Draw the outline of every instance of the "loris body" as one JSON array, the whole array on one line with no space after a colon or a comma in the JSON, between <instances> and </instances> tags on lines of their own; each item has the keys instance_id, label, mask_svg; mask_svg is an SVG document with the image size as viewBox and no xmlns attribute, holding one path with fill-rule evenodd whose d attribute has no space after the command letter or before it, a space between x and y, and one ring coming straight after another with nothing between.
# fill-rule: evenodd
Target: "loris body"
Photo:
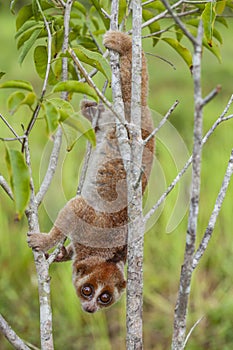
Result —
<instances>
[{"instance_id":1,"label":"loris body","mask_svg":"<svg viewBox=\"0 0 233 350\"><path fill-rule=\"evenodd\" d=\"M73 283L82 305L83 310L92 313L104 307L110 306L119 299L126 286L124 275L124 266L126 262L127 246L127 226L128 222L127 209L127 199L126 176L119 150L113 114L92 102L85 102L81 105L84 116L97 118L97 123L95 128L97 142L96 147L92 150L81 196L77 196L70 200L60 212L51 230L48 235L36 233L28 234L28 240L29 246L37 250L41 250L45 252L63 240L67 235L70 239L71 243L68 247L63 249L61 256L62 261L72 258L73 262ZM104 46L120 53L120 67L122 92L126 119L130 121L131 77L132 43L128 35L118 32L108 32L104 38ZM142 60L142 136L144 140L152 131L152 122L149 110L147 106L148 76L145 58L143 53ZM144 192L152 165L154 145L153 138L147 144L144 150L142 164L144 171L142 178L142 191Z\"/></svg>"}]
</instances>

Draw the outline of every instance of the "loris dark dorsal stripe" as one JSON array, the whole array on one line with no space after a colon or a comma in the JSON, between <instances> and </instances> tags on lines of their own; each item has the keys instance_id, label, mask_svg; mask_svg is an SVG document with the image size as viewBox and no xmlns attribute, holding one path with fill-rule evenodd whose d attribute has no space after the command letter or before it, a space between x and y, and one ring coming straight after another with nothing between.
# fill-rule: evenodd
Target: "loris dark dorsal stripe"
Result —
<instances>
[{"instance_id":1,"label":"loris dark dorsal stripe","mask_svg":"<svg viewBox=\"0 0 233 350\"><path fill-rule=\"evenodd\" d=\"M38 233L28 234L28 245L37 251L41 250L45 252L56 245L67 236L71 242L69 246L63 249L60 255L60 260L73 259L73 283L82 305L83 310L92 313L111 305L119 299L126 286L124 274L124 266L126 262L127 246L127 203L126 176L119 150L113 114L92 102L83 102L81 107L84 115L89 118L98 112L98 121L95 129L96 133L97 145L92 151L81 196L77 196L71 199L60 212L49 234ZM117 51L120 56L120 69L122 92L126 119L130 121L131 75L132 43L129 36L121 32L111 31L104 35L104 44L106 48ZM142 134L143 140L149 135L153 127L150 112L147 105L148 77L146 61L143 53L142 58L142 95L141 99L142 111ZM151 169L154 149L154 141L152 138L147 144L144 150L142 164L144 171L142 178L142 191L144 192Z\"/></svg>"}]
</instances>

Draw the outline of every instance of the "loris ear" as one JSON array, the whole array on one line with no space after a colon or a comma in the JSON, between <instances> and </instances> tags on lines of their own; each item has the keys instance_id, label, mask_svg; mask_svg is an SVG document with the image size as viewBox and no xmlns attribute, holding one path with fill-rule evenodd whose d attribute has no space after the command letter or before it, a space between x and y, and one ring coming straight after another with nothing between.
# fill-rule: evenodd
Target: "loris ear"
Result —
<instances>
[{"instance_id":1,"label":"loris ear","mask_svg":"<svg viewBox=\"0 0 233 350\"><path fill-rule=\"evenodd\" d=\"M73 269L76 274L80 276L78 277L81 277L86 274L90 271L90 268L85 264L75 264L74 266L73 264Z\"/></svg>"},{"instance_id":2,"label":"loris ear","mask_svg":"<svg viewBox=\"0 0 233 350\"><path fill-rule=\"evenodd\" d=\"M122 281L117 284L118 291L119 290L125 289L127 284L125 280Z\"/></svg>"}]
</instances>

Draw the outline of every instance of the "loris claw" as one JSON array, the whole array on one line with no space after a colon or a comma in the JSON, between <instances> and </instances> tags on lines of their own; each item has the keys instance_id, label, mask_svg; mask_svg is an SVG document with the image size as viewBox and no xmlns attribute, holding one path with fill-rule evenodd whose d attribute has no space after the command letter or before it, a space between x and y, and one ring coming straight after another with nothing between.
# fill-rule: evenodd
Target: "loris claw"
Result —
<instances>
[{"instance_id":1,"label":"loris claw","mask_svg":"<svg viewBox=\"0 0 233 350\"><path fill-rule=\"evenodd\" d=\"M95 121L96 147L92 149L81 196L77 196L71 199L60 212L49 234L28 234L28 245L37 250L41 250L45 252L56 245L66 237L70 238L71 243L67 252L61 251L58 261L62 261L72 258L73 262L73 283L77 294L80 299L84 311L92 313L112 305L118 300L125 289L126 285L124 274L124 266L126 262L127 248L127 227L128 223L127 206L126 176L118 145L114 115L95 102L85 101L81 107L82 112L90 121L93 117ZM126 119L130 120L132 42L130 36L120 32L109 31L104 38L104 44L107 48L117 51L120 56L120 68L122 93L125 109ZM153 130L152 118L147 104L148 78L146 60L142 53L142 95L141 99L142 111L142 136L144 140ZM144 192L152 165L154 149L154 140L152 139L147 143L143 153L142 166L144 170L142 177L142 191Z\"/></svg>"}]
</instances>

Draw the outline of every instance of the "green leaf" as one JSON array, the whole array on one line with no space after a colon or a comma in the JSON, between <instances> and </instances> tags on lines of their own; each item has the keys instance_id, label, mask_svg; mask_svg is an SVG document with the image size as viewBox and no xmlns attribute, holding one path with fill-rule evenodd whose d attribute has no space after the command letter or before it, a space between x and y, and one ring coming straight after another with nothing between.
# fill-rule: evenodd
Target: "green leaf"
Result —
<instances>
[{"instance_id":1,"label":"green leaf","mask_svg":"<svg viewBox=\"0 0 233 350\"><path fill-rule=\"evenodd\" d=\"M88 37L83 36L79 36L77 39L77 44L79 44L88 49L93 50L97 50L96 45L93 41L93 40Z\"/></svg>"},{"instance_id":2,"label":"green leaf","mask_svg":"<svg viewBox=\"0 0 233 350\"><path fill-rule=\"evenodd\" d=\"M9 113L13 115L18 109L19 107L23 105L27 105L30 107L33 105L36 100L36 96L34 92L29 92L25 97L25 94L21 92L17 91L16 91L9 96L8 103L8 107Z\"/></svg>"},{"instance_id":3,"label":"green leaf","mask_svg":"<svg viewBox=\"0 0 233 350\"><path fill-rule=\"evenodd\" d=\"M20 105L28 105L29 107L33 107L31 106L35 103L36 99L36 96L34 92L29 92L26 96L24 100L22 101Z\"/></svg>"},{"instance_id":4,"label":"green leaf","mask_svg":"<svg viewBox=\"0 0 233 350\"><path fill-rule=\"evenodd\" d=\"M193 26L193 27L197 28L199 24L199 20L197 17L196 19L192 19L187 21L186 24L189 25ZM213 37L214 37L222 44L223 42L220 32L214 28L213 31ZM195 31L195 35L196 37L196 33Z\"/></svg>"},{"instance_id":5,"label":"green leaf","mask_svg":"<svg viewBox=\"0 0 233 350\"><path fill-rule=\"evenodd\" d=\"M15 36L16 39L25 32L32 28L36 26L37 28L39 23L34 20L30 20L26 22L20 27L20 28L17 32ZM40 27L41 29L42 27L42 23Z\"/></svg>"},{"instance_id":6,"label":"green leaf","mask_svg":"<svg viewBox=\"0 0 233 350\"><path fill-rule=\"evenodd\" d=\"M160 26L158 22L154 22L148 26L150 31L150 33L155 33L159 31L160 31ZM154 15L151 11L143 9L142 12L143 19L146 21L154 17ZM156 43L157 43L160 36L161 35L157 35L157 37L155 38L153 38L153 45L154 47Z\"/></svg>"},{"instance_id":7,"label":"green leaf","mask_svg":"<svg viewBox=\"0 0 233 350\"><path fill-rule=\"evenodd\" d=\"M175 31L177 40L180 42L184 35L182 30L180 29L178 25L175 25Z\"/></svg>"},{"instance_id":8,"label":"green leaf","mask_svg":"<svg viewBox=\"0 0 233 350\"><path fill-rule=\"evenodd\" d=\"M46 68L47 68L48 60L47 47L45 46L37 46L34 51L34 61L37 73L43 79L45 78ZM56 77L51 66L49 74L48 83L51 85L55 85L57 82Z\"/></svg>"},{"instance_id":9,"label":"green leaf","mask_svg":"<svg viewBox=\"0 0 233 350\"><path fill-rule=\"evenodd\" d=\"M109 29L110 24L110 20L104 16L101 10L100 2L96 0L91 0L91 2L94 6L98 12L101 18L106 29Z\"/></svg>"},{"instance_id":10,"label":"green leaf","mask_svg":"<svg viewBox=\"0 0 233 350\"><path fill-rule=\"evenodd\" d=\"M165 10L166 10L165 6L163 5L161 1L158 0L150 3L147 3L149 4L143 6L143 8L150 8L156 10L160 13L164 11Z\"/></svg>"},{"instance_id":11,"label":"green leaf","mask_svg":"<svg viewBox=\"0 0 233 350\"><path fill-rule=\"evenodd\" d=\"M73 116L65 120L64 123L69 126L80 132L83 136L87 138L90 143L94 146L96 145L96 140L95 133L93 129L91 124L88 119L81 115L77 113L76 112Z\"/></svg>"},{"instance_id":12,"label":"green leaf","mask_svg":"<svg viewBox=\"0 0 233 350\"><path fill-rule=\"evenodd\" d=\"M97 69L98 70L109 80L111 79L111 71L108 63L99 53L91 51L86 49L80 45L78 45L73 49L78 58L83 62Z\"/></svg>"},{"instance_id":13,"label":"green leaf","mask_svg":"<svg viewBox=\"0 0 233 350\"><path fill-rule=\"evenodd\" d=\"M74 1L73 6L75 8L79 11L85 16L86 16L86 9L82 4L77 1Z\"/></svg>"},{"instance_id":14,"label":"green leaf","mask_svg":"<svg viewBox=\"0 0 233 350\"><path fill-rule=\"evenodd\" d=\"M30 38L34 31L35 27L26 31L21 35L20 36L18 39L17 44L17 49L19 50L28 39Z\"/></svg>"},{"instance_id":15,"label":"green leaf","mask_svg":"<svg viewBox=\"0 0 233 350\"><path fill-rule=\"evenodd\" d=\"M226 3L227 7L229 7L231 9L233 9L233 5L232 0L227 0L227 5Z\"/></svg>"},{"instance_id":16,"label":"green leaf","mask_svg":"<svg viewBox=\"0 0 233 350\"><path fill-rule=\"evenodd\" d=\"M60 122L63 122L68 118L74 114L74 110L72 104L67 101L64 100L60 98L54 98L50 100L50 101L56 108L60 116L59 119Z\"/></svg>"},{"instance_id":17,"label":"green leaf","mask_svg":"<svg viewBox=\"0 0 233 350\"><path fill-rule=\"evenodd\" d=\"M16 26L17 32L21 26L27 21L31 19L33 16L33 12L32 5L24 5L19 11L16 20ZM53 7L53 4L46 1L41 1L41 6L42 10L46 10Z\"/></svg>"},{"instance_id":18,"label":"green leaf","mask_svg":"<svg viewBox=\"0 0 233 350\"><path fill-rule=\"evenodd\" d=\"M56 129L59 124L59 114L58 110L55 105L51 102L49 101L47 101L43 103L43 105L45 112L45 116L47 124L48 132L49 135L51 135Z\"/></svg>"},{"instance_id":19,"label":"green leaf","mask_svg":"<svg viewBox=\"0 0 233 350\"><path fill-rule=\"evenodd\" d=\"M203 38L203 42L202 42L204 47L208 49L211 53L215 55L219 62L220 64L222 61L222 60L219 46L218 46L213 40L212 45L211 47L204 36ZM190 33L194 36L198 35L197 34L197 32L196 28L190 28Z\"/></svg>"},{"instance_id":20,"label":"green leaf","mask_svg":"<svg viewBox=\"0 0 233 350\"><path fill-rule=\"evenodd\" d=\"M16 20L16 27L18 31L19 29L27 20L31 18L33 14L32 10L32 6L30 5L24 5L19 11Z\"/></svg>"},{"instance_id":21,"label":"green leaf","mask_svg":"<svg viewBox=\"0 0 233 350\"><path fill-rule=\"evenodd\" d=\"M12 81L7 81L1 84L0 83L0 88L9 88L22 89L30 91L33 91L32 85L29 82L21 80L10 80Z\"/></svg>"},{"instance_id":22,"label":"green leaf","mask_svg":"<svg viewBox=\"0 0 233 350\"><path fill-rule=\"evenodd\" d=\"M228 24L226 19L223 17L221 17L217 16L216 19L216 21L222 24L227 28L228 28Z\"/></svg>"},{"instance_id":23,"label":"green leaf","mask_svg":"<svg viewBox=\"0 0 233 350\"><path fill-rule=\"evenodd\" d=\"M41 31L40 27L39 29L35 29L32 34L30 38L25 42L22 48L22 50L19 57L19 63L22 64L27 54L31 48L33 46Z\"/></svg>"},{"instance_id":24,"label":"green leaf","mask_svg":"<svg viewBox=\"0 0 233 350\"><path fill-rule=\"evenodd\" d=\"M217 15L221 15L223 12L226 6L226 0L219 0L221 1L217 1L216 4L216 13Z\"/></svg>"},{"instance_id":25,"label":"green leaf","mask_svg":"<svg viewBox=\"0 0 233 350\"><path fill-rule=\"evenodd\" d=\"M99 29L99 19L97 17L93 16L91 17L91 21L95 27L96 31L100 30Z\"/></svg>"},{"instance_id":26,"label":"green leaf","mask_svg":"<svg viewBox=\"0 0 233 350\"><path fill-rule=\"evenodd\" d=\"M218 30L214 28L213 33L213 37L217 39L221 45L222 43L223 45L223 40L221 35L219 31Z\"/></svg>"},{"instance_id":27,"label":"green leaf","mask_svg":"<svg viewBox=\"0 0 233 350\"><path fill-rule=\"evenodd\" d=\"M215 4L212 2L210 2L205 5L205 8L201 16L203 23L204 30L205 36L210 47L211 45L212 47L212 40L214 24L216 16L215 8Z\"/></svg>"},{"instance_id":28,"label":"green leaf","mask_svg":"<svg viewBox=\"0 0 233 350\"><path fill-rule=\"evenodd\" d=\"M10 175L12 191L14 195L14 199L15 203L17 219L20 220L27 206L29 200L30 194L30 180L29 171L24 159L23 154L17 150L11 149L6 149L6 159L8 170Z\"/></svg>"},{"instance_id":29,"label":"green leaf","mask_svg":"<svg viewBox=\"0 0 233 350\"><path fill-rule=\"evenodd\" d=\"M190 69L192 68L192 56L189 50L185 47L180 44L176 39L170 38L162 38L162 40L164 40L166 42L177 51L177 52L183 59Z\"/></svg>"},{"instance_id":30,"label":"green leaf","mask_svg":"<svg viewBox=\"0 0 233 350\"><path fill-rule=\"evenodd\" d=\"M73 93L80 93L85 94L92 97L93 98L97 101L98 101L98 97L95 90L86 83L78 82L74 80L70 80L65 82L60 82L54 86L53 91L54 92L58 92L65 91Z\"/></svg>"},{"instance_id":31,"label":"green leaf","mask_svg":"<svg viewBox=\"0 0 233 350\"><path fill-rule=\"evenodd\" d=\"M66 149L69 153L72 150L80 135L80 134L77 130L70 126L65 124L66 123L61 123L61 125L66 142Z\"/></svg>"},{"instance_id":32,"label":"green leaf","mask_svg":"<svg viewBox=\"0 0 233 350\"><path fill-rule=\"evenodd\" d=\"M61 29L57 31L53 34L52 41L52 56L54 57L58 56L57 55L61 50L62 49L63 41L64 36L63 29Z\"/></svg>"},{"instance_id":33,"label":"green leaf","mask_svg":"<svg viewBox=\"0 0 233 350\"><path fill-rule=\"evenodd\" d=\"M204 47L205 47L215 55L219 62L220 64L222 61L222 59L220 49L218 45L214 42L212 40L212 44L210 47L209 42L207 42L206 38L203 38L203 43Z\"/></svg>"},{"instance_id":34,"label":"green leaf","mask_svg":"<svg viewBox=\"0 0 233 350\"><path fill-rule=\"evenodd\" d=\"M19 107L21 103L24 99L25 98L25 94L21 92L17 91L15 92L9 96L7 104L8 104L8 107L9 113L13 115Z\"/></svg>"}]
</instances>

